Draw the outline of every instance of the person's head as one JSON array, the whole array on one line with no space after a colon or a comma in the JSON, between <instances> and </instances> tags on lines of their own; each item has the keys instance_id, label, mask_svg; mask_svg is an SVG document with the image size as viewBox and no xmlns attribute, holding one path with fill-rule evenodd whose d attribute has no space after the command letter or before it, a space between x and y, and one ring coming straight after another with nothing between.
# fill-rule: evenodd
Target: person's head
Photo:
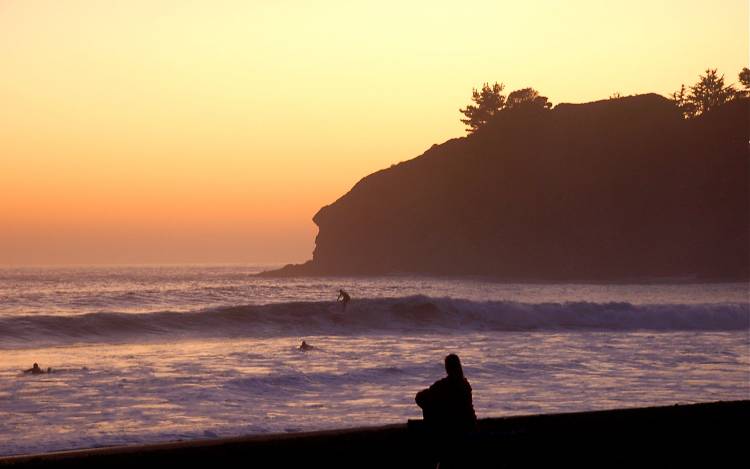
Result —
<instances>
[{"instance_id":1,"label":"person's head","mask_svg":"<svg viewBox=\"0 0 750 469\"><path fill-rule=\"evenodd\" d=\"M33 366L34 369L39 369L39 367L38 363L34 363Z\"/></svg>"},{"instance_id":2,"label":"person's head","mask_svg":"<svg viewBox=\"0 0 750 469\"><path fill-rule=\"evenodd\" d=\"M447 373L449 377L459 378L463 378L464 376L461 364L459 357L455 354L450 354L445 357L445 368Z\"/></svg>"}]
</instances>

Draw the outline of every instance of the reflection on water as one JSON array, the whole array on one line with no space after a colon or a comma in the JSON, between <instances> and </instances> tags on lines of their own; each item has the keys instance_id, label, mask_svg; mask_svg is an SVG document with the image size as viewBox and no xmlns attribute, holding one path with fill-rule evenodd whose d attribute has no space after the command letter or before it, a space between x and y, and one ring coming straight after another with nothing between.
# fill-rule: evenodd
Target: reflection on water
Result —
<instances>
[{"instance_id":1,"label":"reflection on water","mask_svg":"<svg viewBox=\"0 0 750 469\"><path fill-rule=\"evenodd\" d=\"M295 431L403 422L420 416L413 394L443 375L442 359L449 352L459 353L474 391L475 406L479 417L737 399L749 398L747 332L728 332L618 333L574 333L534 332L401 336L312 336L305 339L317 348L306 353L297 349L299 337L258 339L186 341L159 344L78 346L3 351L0 376L0 454L253 433ZM54 368L53 374L30 376L20 372L34 362Z\"/></svg>"}]
</instances>

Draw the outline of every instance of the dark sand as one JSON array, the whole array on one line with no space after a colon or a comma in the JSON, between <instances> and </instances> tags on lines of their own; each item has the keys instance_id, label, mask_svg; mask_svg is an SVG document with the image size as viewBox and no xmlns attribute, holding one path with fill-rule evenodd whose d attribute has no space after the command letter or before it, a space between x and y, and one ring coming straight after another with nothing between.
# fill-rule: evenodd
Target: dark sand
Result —
<instances>
[{"instance_id":1,"label":"dark sand","mask_svg":"<svg viewBox=\"0 0 750 469\"><path fill-rule=\"evenodd\" d=\"M450 467L525 467L537 464L609 467L624 464L645 467L674 467L679 465L700 463L715 467L743 465L747 455L748 427L750 420L750 400L661 407L561 414L481 419L479 434L463 447L456 445L460 453L460 465ZM421 467L435 467L434 460L420 430L421 421L405 424L327 431L253 436L121 447L102 448L0 458L0 466L23 467L91 467L101 468L162 466L167 467L292 467Z\"/></svg>"}]
</instances>

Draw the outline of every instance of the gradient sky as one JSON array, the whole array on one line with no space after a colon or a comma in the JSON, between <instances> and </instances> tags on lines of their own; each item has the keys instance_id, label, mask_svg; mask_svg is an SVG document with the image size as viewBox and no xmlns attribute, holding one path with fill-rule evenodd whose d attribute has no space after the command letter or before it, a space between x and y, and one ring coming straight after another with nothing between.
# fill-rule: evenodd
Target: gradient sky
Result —
<instances>
[{"instance_id":1,"label":"gradient sky","mask_svg":"<svg viewBox=\"0 0 750 469\"><path fill-rule=\"evenodd\" d=\"M457 1L135 0L0 0L0 265L181 262L299 262L310 258L317 229L310 219L320 207L337 199L368 173L417 156L432 145L465 134L458 109L468 103L473 88L486 81L505 82L509 90L534 86L555 103L591 101L618 93L672 92L682 83L692 84L706 67L717 67L733 83L739 70L748 63L748 5L746 0L632 0L625 2L593 0Z\"/></svg>"}]
</instances>

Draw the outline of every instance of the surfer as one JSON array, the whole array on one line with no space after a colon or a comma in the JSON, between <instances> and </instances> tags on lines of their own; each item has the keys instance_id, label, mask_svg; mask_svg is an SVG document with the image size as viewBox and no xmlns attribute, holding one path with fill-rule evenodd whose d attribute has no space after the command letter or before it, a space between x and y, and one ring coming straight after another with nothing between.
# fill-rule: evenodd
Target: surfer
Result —
<instances>
[{"instance_id":1,"label":"surfer","mask_svg":"<svg viewBox=\"0 0 750 469\"><path fill-rule=\"evenodd\" d=\"M337 299L337 301L341 301L343 306L342 310L345 311L348 303L351 299L350 295L342 289L339 290L339 295Z\"/></svg>"},{"instance_id":2,"label":"surfer","mask_svg":"<svg viewBox=\"0 0 750 469\"><path fill-rule=\"evenodd\" d=\"M299 345L299 350L304 351L309 350L313 348L311 345L307 344L305 340L302 340L302 342L300 346Z\"/></svg>"},{"instance_id":3,"label":"surfer","mask_svg":"<svg viewBox=\"0 0 750 469\"><path fill-rule=\"evenodd\" d=\"M31 369L24 370L24 373L37 374L44 374L45 372L45 371L40 368L38 364L39 363L34 363ZM51 373L52 369L48 367L46 373Z\"/></svg>"},{"instance_id":4,"label":"surfer","mask_svg":"<svg viewBox=\"0 0 750 469\"><path fill-rule=\"evenodd\" d=\"M450 354L444 358L447 377L440 379L428 388L417 393L415 399L417 404L423 411L424 423L433 439L441 461L454 459L462 453L461 447L466 441L468 436L475 432L477 428L477 418L473 407L471 386L464 375L459 357L454 354Z\"/></svg>"}]
</instances>

